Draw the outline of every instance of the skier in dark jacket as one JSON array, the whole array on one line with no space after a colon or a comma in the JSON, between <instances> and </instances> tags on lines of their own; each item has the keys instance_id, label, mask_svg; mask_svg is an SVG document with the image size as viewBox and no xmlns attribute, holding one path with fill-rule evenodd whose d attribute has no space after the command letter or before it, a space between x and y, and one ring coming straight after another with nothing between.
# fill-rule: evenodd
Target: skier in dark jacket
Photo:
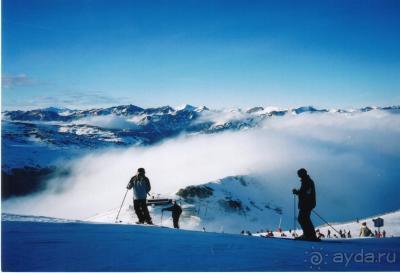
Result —
<instances>
[{"instance_id":1,"label":"skier in dark jacket","mask_svg":"<svg viewBox=\"0 0 400 273\"><path fill-rule=\"evenodd\" d=\"M139 168L137 174L131 178L127 186L127 189L133 189L133 195L134 209L136 214L138 218L138 224L142 224L146 222L148 224L153 224L147 206L146 198L151 189L150 181L145 175L145 168Z\"/></svg>"},{"instance_id":2,"label":"skier in dark jacket","mask_svg":"<svg viewBox=\"0 0 400 273\"><path fill-rule=\"evenodd\" d=\"M307 171L303 168L296 171L301 181L301 185L300 189L293 189L293 194L298 195L299 200L298 205L299 210L298 221L301 226L303 230L303 235L299 237L299 239L306 240L318 240L316 236L315 230L310 217L311 211L315 208L316 204L316 199L315 186L313 181L307 173Z\"/></svg>"},{"instance_id":3,"label":"skier in dark jacket","mask_svg":"<svg viewBox=\"0 0 400 273\"><path fill-rule=\"evenodd\" d=\"M162 209L162 213L164 211L172 211L172 215L174 228L180 229L179 228L179 219L182 212L182 208L178 205L176 201L173 201L173 205L171 207L165 208Z\"/></svg>"}]
</instances>

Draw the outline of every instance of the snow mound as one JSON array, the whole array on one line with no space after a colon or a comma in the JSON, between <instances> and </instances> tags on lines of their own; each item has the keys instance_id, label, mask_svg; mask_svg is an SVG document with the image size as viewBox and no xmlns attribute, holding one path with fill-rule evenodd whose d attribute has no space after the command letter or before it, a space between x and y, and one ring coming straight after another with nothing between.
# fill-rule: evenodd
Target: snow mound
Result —
<instances>
[{"instance_id":1,"label":"snow mound","mask_svg":"<svg viewBox=\"0 0 400 273\"><path fill-rule=\"evenodd\" d=\"M70 220L66 219L56 218L41 216L18 215L16 214L2 213L2 221L5 222L16 222L14 221L21 222L34 222L55 223L76 223L81 222L83 221L74 220Z\"/></svg>"},{"instance_id":2,"label":"snow mound","mask_svg":"<svg viewBox=\"0 0 400 273\"><path fill-rule=\"evenodd\" d=\"M179 190L173 195L164 197L178 200L184 210L181 217L181 228L193 230L202 230L232 233L238 234L243 229L253 229L270 226L276 226L279 222L282 212L281 208L273 199L267 187L254 178L249 176L231 176L215 181L195 186L189 186ZM154 206L149 208L154 223L160 225L172 226L171 214L166 212L162 215L161 209L167 206ZM115 208L108 211L100 213L86 219L88 221L107 223L111 223L115 222L119 208ZM137 219L132 206L132 201L126 201L119 216L119 220L125 223L135 223Z\"/></svg>"}]
</instances>

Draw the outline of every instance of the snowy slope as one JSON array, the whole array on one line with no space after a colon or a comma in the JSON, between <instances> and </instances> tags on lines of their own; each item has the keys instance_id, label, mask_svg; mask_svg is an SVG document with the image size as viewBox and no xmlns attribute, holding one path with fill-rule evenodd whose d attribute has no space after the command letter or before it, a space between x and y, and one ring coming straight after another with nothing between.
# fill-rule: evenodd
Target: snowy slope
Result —
<instances>
[{"instance_id":1,"label":"snowy slope","mask_svg":"<svg viewBox=\"0 0 400 273\"><path fill-rule=\"evenodd\" d=\"M48 223L9 221L2 221L2 271L170 271L296 271L317 270L384 271L400 269L399 250L400 238L395 238L343 241L339 243L326 242L314 243L215 233L178 230L164 228L111 224L61 223Z\"/></svg>"},{"instance_id":2,"label":"snowy slope","mask_svg":"<svg viewBox=\"0 0 400 273\"><path fill-rule=\"evenodd\" d=\"M55 223L78 223L83 221L65 219L49 217L41 216L36 216L22 215L14 214L2 213L2 221L11 222L34 222Z\"/></svg>"},{"instance_id":3,"label":"snowy slope","mask_svg":"<svg viewBox=\"0 0 400 273\"><path fill-rule=\"evenodd\" d=\"M183 205L184 212L181 218L181 229L200 230L205 227L207 231L222 232L237 234L242 230L249 231L256 235L266 235L265 230L272 230L275 236L280 237L280 233L277 230L279 226L277 221L271 223L269 217L262 218L260 221L253 222L247 217L240 217L240 215L213 212L214 218L208 218L198 214L190 215L192 212L191 207L187 205ZM375 230L372 219L379 217L384 218L384 226L381 230L385 230L388 237L400 237L400 210L393 212L358 220L358 224L357 221L341 223L329 223L337 230L343 230L350 231L353 237L358 237L360 227L362 222L366 222L368 227L373 231ZM85 220L90 222L111 223L115 222L118 211L118 209L114 209L103 213L100 213ZM149 208L155 224L172 227L172 220L166 211L163 217L163 222L161 223L161 207ZM123 223L128 224L136 223L137 219L132 206L128 205L123 208L118 219ZM335 233L332 228L326 225L315 227L326 235L329 228L333 237ZM283 232L289 237L291 237L289 231L285 230ZM300 235L302 232L297 228L296 233ZM311 218L316 219L314 215ZM187 209L189 213L185 212ZM295 224L299 227L298 223Z\"/></svg>"},{"instance_id":4,"label":"snowy slope","mask_svg":"<svg viewBox=\"0 0 400 273\"><path fill-rule=\"evenodd\" d=\"M373 231L378 229L374 227L373 219L380 217L384 219L384 227L381 228L381 233L384 229L386 231L387 237L395 236L396 237L400 237L400 210L396 211L363 219L359 219L351 222L341 223L330 223L337 231L343 230L350 231L352 235L357 237L359 234L361 223L366 222L368 227ZM329 229L334 233L332 229L328 225L318 227L322 233L326 234L328 229Z\"/></svg>"},{"instance_id":5,"label":"snowy slope","mask_svg":"<svg viewBox=\"0 0 400 273\"><path fill-rule=\"evenodd\" d=\"M262 227L275 227L279 222L282 212L281 207L275 202L273 197L269 192L267 187L252 177L246 176L234 176L207 183L196 186L189 186L178 191L172 196L163 196L178 200L184 210L181 219L181 227L185 229L203 230L203 226L208 231L224 232L237 234L244 229L256 229ZM136 216L132 207L132 202L130 197L121 210L119 218L123 223L133 223L137 221ZM106 223L112 223L115 221L119 208L115 208L106 212L100 213L85 220ZM161 208L166 206L149 207L154 223L161 224ZM163 216L163 224L167 226L172 226L171 212L165 212Z\"/></svg>"},{"instance_id":6,"label":"snowy slope","mask_svg":"<svg viewBox=\"0 0 400 273\"><path fill-rule=\"evenodd\" d=\"M379 217L384 219L384 227L381 228L381 233L384 229L386 232L386 237L400 237L400 210L395 211L387 213L373 216L367 218L355 220L351 222L337 223L328 223L332 226L329 226L326 224L320 226L316 226L315 229L319 231L326 236L329 228L333 240L335 235L341 237L333 230L335 229L340 232L340 230L347 232L350 231L352 238L347 238L344 240L349 240L353 238L359 238L360 227L363 222L366 222L368 227L370 228L372 232L379 230L374 227L373 219L375 219ZM256 230L253 231L255 236L266 236L267 234L265 230ZM282 232L289 238L293 238L293 231L283 230ZM275 237L281 237L281 233L276 230L271 230ZM302 233L301 229L296 229L295 232L297 235L301 235ZM312 215L312 219L317 219L316 215ZM297 228L299 228L299 224L296 222Z\"/></svg>"}]
</instances>

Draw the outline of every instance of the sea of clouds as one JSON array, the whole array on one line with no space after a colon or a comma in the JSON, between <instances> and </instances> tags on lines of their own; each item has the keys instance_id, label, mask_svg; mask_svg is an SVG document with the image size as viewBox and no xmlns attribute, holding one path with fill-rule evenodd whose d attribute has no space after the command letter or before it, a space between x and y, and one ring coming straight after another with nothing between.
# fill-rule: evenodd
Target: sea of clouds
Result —
<instances>
[{"instance_id":1,"label":"sea of clouds","mask_svg":"<svg viewBox=\"0 0 400 273\"><path fill-rule=\"evenodd\" d=\"M209 135L181 136L150 147L136 147L95 152L62 164L71 170L70 175L57 177L48 182L48 187L46 191L26 197L15 198L3 202L3 212L60 217L74 219L84 219L98 213L119 207L126 190L127 183L139 167L145 167L152 186L152 192L169 195L186 186L200 184L234 175L252 175L268 185L270 190L266 199L273 196L276 203L282 206L288 218L293 210L293 198L290 189L301 186L295 172L302 167L307 169L317 186L317 210L331 221L342 221L399 209L398 197L400 193L400 115L378 110L368 112L347 114L337 113L309 113L268 118L260 128L245 131L227 132ZM132 195L128 195L129 203Z\"/></svg>"}]
</instances>

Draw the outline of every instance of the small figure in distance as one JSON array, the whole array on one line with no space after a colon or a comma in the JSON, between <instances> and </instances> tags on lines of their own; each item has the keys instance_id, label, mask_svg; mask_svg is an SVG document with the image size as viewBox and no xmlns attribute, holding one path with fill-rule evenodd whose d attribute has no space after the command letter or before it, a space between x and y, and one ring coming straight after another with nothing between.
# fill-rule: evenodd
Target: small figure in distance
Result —
<instances>
[{"instance_id":1,"label":"small figure in distance","mask_svg":"<svg viewBox=\"0 0 400 273\"><path fill-rule=\"evenodd\" d=\"M347 234L347 238L352 238L350 230L349 230Z\"/></svg>"},{"instance_id":2,"label":"small figure in distance","mask_svg":"<svg viewBox=\"0 0 400 273\"><path fill-rule=\"evenodd\" d=\"M367 226L366 222L363 222L361 228L360 227L360 232L359 237L370 237L375 235L372 232Z\"/></svg>"},{"instance_id":3,"label":"small figure in distance","mask_svg":"<svg viewBox=\"0 0 400 273\"><path fill-rule=\"evenodd\" d=\"M162 211L171 211L172 213L173 222L174 228L179 229L179 219L182 212L182 208L177 203L175 199L173 202L173 205L167 208L163 208Z\"/></svg>"},{"instance_id":4,"label":"small figure in distance","mask_svg":"<svg viewBox=\"0 0 400 273\"><path fill-rule=\"evenodd\" d=\"M316 231L316 235L318 239L325 238L325 236L318 228Z\"/></svg>"}]
</instances>

